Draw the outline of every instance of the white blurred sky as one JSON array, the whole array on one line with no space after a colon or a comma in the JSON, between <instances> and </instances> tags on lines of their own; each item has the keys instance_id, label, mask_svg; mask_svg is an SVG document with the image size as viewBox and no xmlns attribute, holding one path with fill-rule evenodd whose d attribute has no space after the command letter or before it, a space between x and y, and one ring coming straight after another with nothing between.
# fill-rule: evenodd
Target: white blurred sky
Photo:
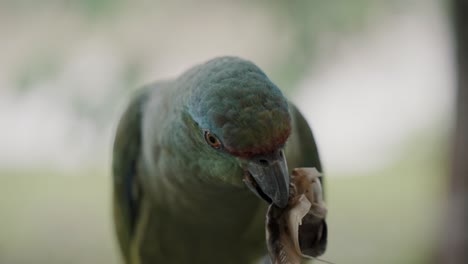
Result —
<instances>
[{"instance_id":1,"label":"white blurred sky","mask_svg":"<svg viewBox=\"0 0 468 264\"><path fill-rule=\"evenodd\" d=\"M437 126L451 117L454 93L449 29L442 11L430 6L424 9L413 8L410 12L399 13L381 20L377 19L363 32L349 35L331 48L325 47L305 79L300 82L299 90L293 97L312 125L318 141L323 161L329 175L366 172L394 161L409 136L414 136L414 132ZM115 85L124 63L121 54L133 53L137 57L150 50L152 41L141 38L149 28L142 28L148 22L138 20L139 15L118 21L109 35L98 31L86 35L82 26L67 22L63 26L59 24L42 36L42 41L55 34L64 36L65 51L57 51L66 59L58 77L41 83L24 96L17 96L10 87L11 62L16 62L26 55L14 51L19 42L34 41L37 33L29 34L27 29L35 33L34 24L19 25L20 30L12 33L12 43L0 45L4 53L0 68L0 118L2 122L0 141L0 167L28 167L49 166L72 169L90 165L109 164L112 128L100 128L106 131L96 131L97 127L85 118L81 118L71 111L67 98L85 97L91 105L97 105ZM154 58L155 63L147 67L146 81L174 76L195 63L223 54L235 54L254 61L260 65L270 63L278 58L266 56L288 48L287 32L273 28L271 18L259 11L246 12L242 9L228 11L209 19L195 13L179 23L184 26L178 29L176 34L169 34L157 49L172 47L179 52L148 54L147 62ZM244 19L237 22L245 25L215 23L226 19L235 20L236 12L243 12ZM155 32L165 27L163 21L170 18L162 14L153 22ZM52 21L44 15L36 24L42 29ZM197 34L195 22L213 25ZM283 38L274 46L268 46L270 39L282 34ZM268 48L262 54L251 43ZM213 35L219 36L216 41L204 44ZM229 36L238 34L242 37L233 42ZM75 40L70 33L68 27L74 28ZM188 40L180 43L181 34ZM190 49L185 49L187 43L193 44ZM249 27L249 23L255 23L257 27ZM240 33L240 28L249 30Z\"/></svg>"}]
</instances>

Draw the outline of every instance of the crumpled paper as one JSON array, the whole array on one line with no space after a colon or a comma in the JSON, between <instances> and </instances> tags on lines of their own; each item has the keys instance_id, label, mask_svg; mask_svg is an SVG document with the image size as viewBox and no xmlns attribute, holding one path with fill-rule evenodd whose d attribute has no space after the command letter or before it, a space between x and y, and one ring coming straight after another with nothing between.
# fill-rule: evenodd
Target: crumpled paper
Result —
<instances>
[{"instance_id":1,"label":"crumpled paper","mask_svg":"<svg viewBox=\"0 0 468 264\"><path fill-rule=\"evenodd\" d=\"M320 256L325 252L327 241L327 225L325 219L327 214L327 210L323 200L321 183L319 179L321 175L315 168L295 168L291 174L290 195L288 205L284 208L280 208L273 204L270 205L266 216L266 231L267 247L273 264L300 264L302 258L314 258Z\"/></svg>"}]
</instances>

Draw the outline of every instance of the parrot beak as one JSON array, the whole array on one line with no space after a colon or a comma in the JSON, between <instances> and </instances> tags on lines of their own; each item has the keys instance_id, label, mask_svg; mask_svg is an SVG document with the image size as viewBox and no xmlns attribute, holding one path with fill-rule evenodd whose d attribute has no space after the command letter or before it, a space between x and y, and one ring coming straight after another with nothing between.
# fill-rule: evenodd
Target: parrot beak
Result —
<instances>
[{"instance_id":1,"label":"parrot beak","mask_svg":"<svg viewBox=\"0 0 468 264\"><path fill-rule=\"evenodd\" d=\"M251 190L269 203L273 203L283 209L288 203L290 178L285 157L282 149L281 149L266 155L259 155L252 158L247 161L246 168L248 175L246 175L247 179L244 181Z\"/></svg>"}]
</instances>

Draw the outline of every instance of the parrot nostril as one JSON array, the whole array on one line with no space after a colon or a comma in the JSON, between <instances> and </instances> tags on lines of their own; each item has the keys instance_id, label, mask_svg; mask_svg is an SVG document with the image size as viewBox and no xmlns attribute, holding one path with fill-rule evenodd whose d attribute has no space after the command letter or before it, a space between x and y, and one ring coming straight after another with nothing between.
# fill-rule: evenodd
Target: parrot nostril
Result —
<instances>
[{"instance_id":1,"label":"parrot nostril","mask_svg":"<svg viewBox=\"0 0 468 264\"><path fill-rule=\"evenodd\" d=\"M268 161L264 159L260 159L259 162L262 166L268 166L269 164L269 162Z\"/></svg>"}]
</instances>

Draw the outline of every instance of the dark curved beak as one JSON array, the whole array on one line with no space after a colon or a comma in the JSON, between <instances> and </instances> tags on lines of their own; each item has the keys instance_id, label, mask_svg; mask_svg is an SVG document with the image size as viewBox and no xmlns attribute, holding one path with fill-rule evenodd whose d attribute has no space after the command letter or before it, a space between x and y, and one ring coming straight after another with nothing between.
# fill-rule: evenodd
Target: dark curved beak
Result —
<instances>
[{"instance_id":1,"label":"dark curved beak","mask_svg":"<svg viewBox=\"0 0 468 264\"><path fill-rule=\"evenodd\" d=\"M288 203L290 178L284 153L282 149L281 149L269 154L256 156L248 160L246 168L248 172L254 180L257 186L252 187L247 184L251 190L264 199L268 200L283 209Z\"/></svg>"}]
</instances>

